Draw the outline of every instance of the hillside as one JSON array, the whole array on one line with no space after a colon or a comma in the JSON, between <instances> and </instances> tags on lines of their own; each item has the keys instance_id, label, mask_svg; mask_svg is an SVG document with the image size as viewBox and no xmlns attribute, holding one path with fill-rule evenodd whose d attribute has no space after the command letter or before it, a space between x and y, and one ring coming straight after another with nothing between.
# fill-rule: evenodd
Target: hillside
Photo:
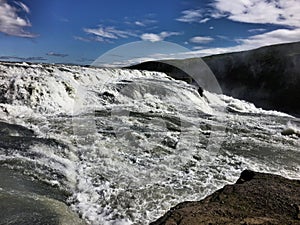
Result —
<instances>
[{"instance_id":1,"label":"hillside","mask_svg":"<svg viewBox=\"0 0 300 225\"><path fill-rule=\"evenodd\" d=\"M257 106L266 109L274 109L290 113L296 115L300 115L300 67L300 42L283 44L264 47L257 49L243 52L231 53L209 56L203 58L204 62L209 66L219 83L223 93L234 97L252 102ZM164 72L173 77L179 79L192 83L192 79L185 73L172 65L176 64L181 68L189 67L199 71L198 76L203 76L203 65L196 65L200 60L190 59L183 60L168 60L157 62L147 62L137 65L132 66L132 68Z\"/></svg>"}]
</instances>

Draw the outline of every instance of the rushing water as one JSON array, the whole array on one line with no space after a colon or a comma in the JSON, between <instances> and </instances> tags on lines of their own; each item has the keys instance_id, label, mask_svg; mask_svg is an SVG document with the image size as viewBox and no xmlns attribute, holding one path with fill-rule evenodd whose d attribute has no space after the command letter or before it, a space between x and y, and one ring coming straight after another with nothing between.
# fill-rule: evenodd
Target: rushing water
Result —
<instances>
[{"instance_id":1,"label":"rushing water","mask_svg":"<svg viewBox=\"0 0 300 225\"><path fill-rule=\"evenodd\" d=\"M299 134L300 120L283 113L258 109L252 104L226 96L213 94L205 91L202 98L195 88L181 81L174 80L162 73L115 69L101 69L72 66L35 65L2 63L1 67L0 110L1 121L0 126L0 158L1 168L0 175L7 179L9 171L18 171L32 179L30 185L23 179L17 179L10 185L6 179L1 179L0 197L11 193L10 187L26 197L34 193L50 200L66 202L70 208L90 224L146 224L156 219L177 203L188 200L198 200L227 184L235 182L241 171L247 168L253 170L279 174L289 178L300 179L300 149ZM17 189L18 184L31 188ZM65 213L69 219L70 213L66 210L59 215ZM74 220L72 224L80 224L80 221ZM55 193L60 191L62 198ZM283 131L291 135L282 135ZM60 224L53 220L53 224Z\"/></svg>"}]
</instances>

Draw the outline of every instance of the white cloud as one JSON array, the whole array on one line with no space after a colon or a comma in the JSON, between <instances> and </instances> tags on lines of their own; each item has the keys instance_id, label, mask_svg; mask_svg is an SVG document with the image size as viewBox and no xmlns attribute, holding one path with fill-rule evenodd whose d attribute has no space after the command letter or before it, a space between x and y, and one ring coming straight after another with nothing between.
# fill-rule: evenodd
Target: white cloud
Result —
<instances>
[{"instance_id":1,"label":"white cloud","mask_svg":"<svg viewBox=\"0 0 300 225\"><path fill-rule=\"evenodd\" d=\"M8 4L6 0L0 0L0 32L4 33L8 35L21 37L32 38L37 36L23 29L30 26L31 28L31 24L28 19L21 18L18 14L21 11L28 13L30 12L29 8L23 3L16 1L14 2L17 7Z\"/></svg>"},{"instance_id":2,"label":"white cloud","mask_svg":"<svg viewBox=\"0 0 300 225\"><path fill-rule=\"evenodd\" d=\"M108 39L112 39L127 38L130 36L137 36L133 33L128 31L118 30L113 27L104 27L100 25L98 28L86 28L82 29L88 34L90 34L94 35L98 37L97 41L104 41Z\"/></svg>"},{"instance_id":3,"label":"white cloud","mask_svg":"<svg viewBox=\"0 0 300 225\"><path fill-rule=\"evenodd\" d=\"M280 29L265 33L257 35L252 36L246 39L240 39L236 40L243 44L242 45L246 47L253 48L260 47L266 45L270 45L284 43L291 42L295 42L300 40L300 28L298 28L293 30L285 29Z\"/></svg>"},{"instance_id":4,"label":"white cloud","mask_svg":"<svg viewBox=\"0 0 300 225\"><path fill-rule=\"evenodd\" d=\"M201 23L205 23L209 21L211 19L209 18L206 18L202 19L198 22Z\"/></svg>"},{"instance_id":5,"label":"white cloud","mask_svg":"<svg viewBox=\"0 0 300 225\"><path fill-rule=\"evenodd\" d=\"M145 25L143 22L139 21L135 21L134 23L135 25L144 27Z\"/></svg>"},{"instance_id":6,"label":"white cloud","mask_svg":"<svg viewBox=\"0 0 300 225\"><path fill-rule=\"evenodd\" d=\"M225 16L229 19L235 21L248 23L267 24L273 24L300 27L300 0L237 0L233 1L223 0L215 0L212 6L217 10L216 14Z\"/></svg>"},{"instance_id":7,"label":"white cloud","mask_svg":"<svg viewBox=\"0 0 300 225\"><path fill-rule=\"evenodd\" d=\"M165 31L158 34L150 33L145 33L140 36L140 38L144 41L148 41L155 42L162 41L166 38L172 36L179 35L182 33L176 32L167 32Z\"/></svg>"},{"instance_id":8,"label":"white cloud","mask_svg":"<svg viewBox=\"0 0 300 225\"><path fill-rule=\"evenodd\" d=\"M265 32L267 30L263 28L259 28L257 29L251 29L247 31L251 33L261 32Z\"/></svg>"},{"instance_id":9,"label":"white cloud","mask_svg":"<svg viewBox=\"0 0 300 225\"><path fill-rule=\"evenodd\" d=\"M190 42L198 44L208 43L213 41L214 39L210 37L202 36L197 36L192 38L191 37Z\"/></svg>"},{"instance_id":10,"label":"white cloud","mask_svg":"<svg viewBox=\"0 0 300 225\"><path fill-rule=\"evenodd\" d=\"M145 33L141 35L141 39L145 41L149 41L154 42L162 41L163 39L159 34L149 33Z\"/></svg>"},{"instance_id":11,"label":"white cloud","mask_svg":"<svg viewBox=\"0 0 300 225\"><path fill-rule=\"evenodd\" d=\"M182 16L176 19L177 21L184 22L192 23L193 22L198 22L203 21L203 14L202 10L198 9L189 9L191 10L186 10L182 11ZM205 22L207 22L206 20Z\"/></svg>"},{"instance_id":12,"label":"white cloud","mask_svg":"<svg viewBox=\"0 0 300 225\"><path fill-rule=\"evenodd\" d=\"M218 19L224 17L234 21L242 22L246 23L265 24L270 24L283 25L293 27L300 27L300 0L236 0L232 1L224 0L212 0L212 3L208 5L210 8L205 10L201 9L191 9L182 11L180 17L175 20L182 22L192 23L193 22L204 23L212 19Z\"/></svg>"}]
</instances>

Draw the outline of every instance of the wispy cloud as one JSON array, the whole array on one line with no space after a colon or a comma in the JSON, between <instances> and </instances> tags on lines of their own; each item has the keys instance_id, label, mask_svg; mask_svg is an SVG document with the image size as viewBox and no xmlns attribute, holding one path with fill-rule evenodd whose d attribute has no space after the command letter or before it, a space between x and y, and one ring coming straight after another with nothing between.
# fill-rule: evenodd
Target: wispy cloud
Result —
<instances>
[{"instance_id":1,"label":"wispy cloud","mask_svg":"<svg viewBox=\"0 0 300 225\"><path fill-rule=\"evenodd\" d=\"M267 30L263 28L258 28L256 29L252 29L248 30L248 32L253 33L261 32L265 32Z\"/></svg>"},{"instance_id":2,"label":"wispy cloud","mask_svg":"<svg viewBox=\"0 0 300 225\"><path fill-rule=\"evenodd\" d=\"M224 40L230 41L233 39L228 37L227 36L221 35L220 35L216 35L217 38Z\"/></svg>"},{"instance_id":3,"label":"wispy cloud","mask_svg":"<svg viewBox=\"0 0 300 225\"><path fill-rule=\"evenodd\" d=\"M69 54L56 53L54 52L50 52L45 55L49 56L60 57L64 58L62 57L67 57L68 55Z\"/></svg>"},{"instance_id":4,"label":"wispy cloud","mask_svg":"<svg viewBox=\"0 0 300 225\"><path fill-rule=\"evenodd\" d=\"M185 10L181 12L182 15L178 18L176 20L181 22L190 23L205 23L211 20L212 16L210 15L209 11L207 11L203 9L188 9L190 10Z\"/></svg>"},{"instance_id":5,"label":"wispy cloud","mask_svg":"<svg viewBox=\"0 0 300 225\"><path fill-rule=\"evenodd\" d=\"M119 30L113 27L105 27L101 25L100 25L96 28L84 28L83 30L88 34L96 36L99 39L90 39L93 40L98 41L115 40L121 38L127 38L131 36L136 36L136 34L132 32L129 31Z\"/></svg>"},{"instance_id":6,"label":"wispy cloud","mask_svg":"<svg viewBox=\"0 0 300 225\"><path fill-rule=\"evenodd\" d=\"M239 44L233 46L221 48L204 48L194 51L183 54L178 55L177 57L183 58L196 57L200 57L210 55L242 51L249 50L257 48L268 45L281 44L286 43L295 42L299 41L300 33L300 28L292 30L290 29L279 29L261 34L251 36L247 38L239 39L234 40Z\"/></svg>"},{"instance_id":7,"label":"wispy cloud","mask_svg":"<svg viewBox=\"0 0 300 225\"><path fill-rule=\"evenodd\" d=\"M143 19L145 20L140 20L134 21L134 24L137 26L145 27L151 25L152 25L158 22L157 20L151 19Z\"/></svg>"},{"instance_id":8,"label":"wispy cloud","mask_svg":"<svg viewBox=\"0 0 300 225\"><path fill-rule=\"evenodd\" d=\"M206 36L196 36L190 39L190 41L191 43L202 44L208 43L214 41L214 38Z\"/></svg>"},{"instance_id":9,"label":"wispy cloud","mask_svg":"<svg viewBox=\"0 0 300 225\"><path fill-rule=\"evenodd\" d=\"M87 37L73 36L74 39L79 41L86 42L109 42L109 41L104 39L104 38L97 36Z\"/></svg>"},{"instance_id":10,"label":"wispy cloud","mask_svg":"<svg viewBox=\"0 0 300 225\"><path fill-rule=\"evenodd\" d=\"M8 3L7 0L0 0L0 32L1 32L8 35L22 37L29 38L33 38L37 36L37 35L31 33L25 30L24 29L28 27L31 27L31 24L29 20L25 18L21 18L18 14L21 12L28 13L26 14L30 13L30 9L23 3L18 1L13 1L14 5Z\"/></svg>"},{"instance_id":11,"label":"wispy cloud","mask_svg":"<svg viewBox=\"0 0 300 225\"><path fill-rule=\"evenodd\" d=\"M189 10L185 10L181 12L182 15L178 18L176 19L177 21L190 23L195 22L203 22L201 23L207 22L207 19L210 20L207 18L203 18L203 16L204 12L200 9L191 9Z\"/></svg>"},{"instance_id":12,"label":"wispy cloud","mask_svg":"<svg viewBox=\"0 0 300 225\"><path fill-rule=\"evenodd\" d=\"M183 33L177 32L167 32L165 31L157 34L153 33L145 33L140 36L140 38L144 41L157 42L162 41L166 38L172 36L180 35Z\"/></svg>"},{"instance_id":13,"label":"wispy cloud","mask_svg":"<svg viewBox=\"0 0 300 225\"><path fill-rule=\"evenodd\" d=\"M85 42L90 42L93 41L89 38L86 38L78 36L73 36L74 39L77 40Z\"/></svg>"},{"instance_id":14,"label":"wispy cloud","mask_svg":"<svg viewBox=\"0 0 300 225\"><path fill-rule=\"evenodd\" d=\"M29 10L28 6L21 2L15 1L13 2L18 6L25 12L28 14L30 13L30 8Z\"/></svg>"},{"instance_id":15,"label":"wispy cloud","mask_svg":"<svg viewBox=\"0 0 300 225\"><path fill-rule=\"evenodd\" d=\"M138 26L142 26L142 27L146 26L144 22L140 21L135 21L134 24Z\"/></svg>"},{"instance_id":16,"label":"wispy cloud","mask_svg":"<svg viewBox=\"0 0 300 225\"><path fill-rule=\"evenodd\" d=\"M127 25L132 26L142 27L146 27L150 25L152 25L158 22L157 20L145 18L139 19L138 20L134 18L126 17L125 18L125 22L123 22Z\"/></svg>"},{"instance_id":17,"label":"wispy cloud","mask_svg":"<svg viewBox=\"0 0 300 225\"><path fill-rule=\"evenodd\" d=\"M198 22L201 23L205 23L209 21L211 19L209 18L206 18L202 19Z\"/></svg>"}]
</instances>

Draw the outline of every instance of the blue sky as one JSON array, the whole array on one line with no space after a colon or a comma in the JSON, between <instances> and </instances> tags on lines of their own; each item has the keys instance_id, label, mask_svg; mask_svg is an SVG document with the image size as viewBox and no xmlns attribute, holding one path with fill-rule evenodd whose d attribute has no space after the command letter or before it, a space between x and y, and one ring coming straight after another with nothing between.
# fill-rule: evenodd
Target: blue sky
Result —
<instances>
[{"instance_id":1,"label":"blue sky","mask_svg":"<svg viewBox=\"0 0 300 225\"><path fill-rule=\"evenodd\" d=\"M175 43L189 50L185 53L180 53L182 57L190 57L199 56L251 49L266 45L281 43L300 41L300 0L162 0L158 1L132 0L123 1L110 0L0 0L0 60L60 63L90 64L102 54L121 45L137 41L142 41L154 43L164 41ZM173 53L171 57L180 57Z\"/></svg>"}]
</instances>

